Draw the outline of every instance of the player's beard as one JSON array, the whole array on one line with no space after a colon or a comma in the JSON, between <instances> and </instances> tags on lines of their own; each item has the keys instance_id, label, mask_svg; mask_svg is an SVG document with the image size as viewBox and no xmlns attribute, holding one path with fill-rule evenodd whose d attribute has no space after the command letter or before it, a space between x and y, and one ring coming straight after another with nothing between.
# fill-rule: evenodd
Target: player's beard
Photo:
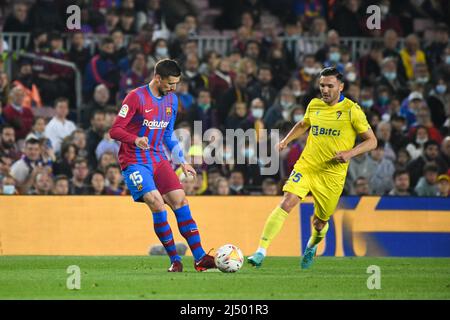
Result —
<instances>
[{"instance_id":1,"label":"player's beard","mask_svg":"<svg viewBox=\"0 0 450 320\"><path fill-rule=\"evenodd\" d=\"M168 93L166 92L164 92L161 88L158 88L158 93L159 91L160 96L164 96Z\"/></svg>"}]
</instances>

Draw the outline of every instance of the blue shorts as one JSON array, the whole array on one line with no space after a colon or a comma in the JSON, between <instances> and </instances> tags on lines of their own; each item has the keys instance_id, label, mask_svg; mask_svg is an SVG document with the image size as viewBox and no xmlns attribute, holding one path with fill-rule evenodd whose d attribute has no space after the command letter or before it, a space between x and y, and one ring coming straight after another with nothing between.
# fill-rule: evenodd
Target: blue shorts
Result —
<instances>
[{"instance_id":1,"label":"blue shorts","mask_svg":"<svg viewBox=\"0 0 450 320\"><path fill-rule=\"evenodd\" d=\"M129 165L126 169L122 171L122 174L129 190L135 202L143 202L142 198L145 193L157 190L163 195L171 191L178 189L183 189L178 177L167 160L162 160L154 166L150 164L135 164Z\"/></svg>"}]
</instances>

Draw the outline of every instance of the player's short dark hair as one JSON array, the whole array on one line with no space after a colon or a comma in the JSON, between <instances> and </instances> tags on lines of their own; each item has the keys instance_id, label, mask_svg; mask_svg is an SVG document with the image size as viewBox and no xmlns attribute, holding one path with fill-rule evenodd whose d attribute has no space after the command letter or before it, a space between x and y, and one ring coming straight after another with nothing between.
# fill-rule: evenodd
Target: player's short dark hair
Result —
<instances>
[{"instance_id":1,"label":"player's short dark hair","mask_svg":"<svg viewBox=\"0 0 450 320\"><path fill-rule=\"evenodd\" d=\"M341 82L343 82L343 75L336 69L338 68L332 67L327 67L329 68L325 68L320 72L320 76L334 76Z\"/></svg>"},{"instance_id":2,"label":"player's short dark hair","mask_svg":"<svg viewBox=\"0 0 450 320\"><path fill-rule=\"evenodd\" d=\"M409 176L409 172L405 169L398 169L394 172L393 177L394 180L399 176L406 174Z\"/></svg>"},{"instance_id":3,"label":"player's short dark hair","mask_svg":"<svg viewBox=\"0 0 450 320\"><path fill-rule=\"evenodd\" d=\"M180 77L181 75L181 69L178 64L175 60L167 59L162 59L156 63L154 70L155 75L157 74L161 76L161 78L167 78L171 76L174 77Z\"/></svg>"}]
</instances>

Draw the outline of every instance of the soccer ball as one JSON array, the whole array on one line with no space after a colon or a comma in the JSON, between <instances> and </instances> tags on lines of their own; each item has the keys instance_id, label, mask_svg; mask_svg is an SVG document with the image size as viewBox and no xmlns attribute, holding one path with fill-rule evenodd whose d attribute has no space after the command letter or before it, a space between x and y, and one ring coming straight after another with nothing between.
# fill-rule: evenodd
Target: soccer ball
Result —
<instances>
[{"instance_id":1,"label":"soccer ball","mask_svg":"<svg viewBox=\"0 0 450 320\"><path fill-rule=\"evenodd\" d=\"M242 267L244 260L243 254L241 250L236 246L231 244L226 244L218 249L215 256L215 262L218 269L223 272L229 273L236 272Z\"/></svg>"}]
</instances>

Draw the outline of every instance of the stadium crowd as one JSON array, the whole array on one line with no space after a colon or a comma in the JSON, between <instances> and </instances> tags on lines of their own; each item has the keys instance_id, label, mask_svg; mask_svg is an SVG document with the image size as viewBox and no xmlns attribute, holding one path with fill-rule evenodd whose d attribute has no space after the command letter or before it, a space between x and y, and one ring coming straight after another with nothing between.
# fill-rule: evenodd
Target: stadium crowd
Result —
<instances>
[{"instance_id":1,"label":"stadium crowd","mask_svg":"<svg viewBox=\"0 0 450 320\"><path fill-rule=\"evenodd\" d=\"M6 41L1 41L0 102L0 194L127 195L117 158L119 145L107 134L128 91L151 81L154 63L163 58L175 58L184 70L177 90L179 109L176 127L192 131L195 119L202 121L203 131L212 128L218 133L228 129L279 129L282 137L303 117L310 99L320 96L317 75L323 67L336 66L345 76L345 95L362 106L379 141L377 149L351 160L344 195L450 196L450 51L447 1L397 1L383 0L375 1L381 9L381 29L369 30L366 26L368 1L288 0L191 1L187 0L37 1L13 1L1 8L4 32L27 32L31 37L25 52L74 62L82 73L83 104L76 104L73 71L69 68L26 58L15 59L14 74L7 75L4 55L12 52ZM268 177L260 174L261 163L249 164L195 165L199 175L195 181L183 180L183 187L188 195L209 195L278 194L307 142L304 135L280 153L281 167L277 174ZM195 36L209 34L230 34L233 44L228 52L200 51ZM346 37L364 37L375 40L369 51L354 57L341 40ZM76 2L81 8L81 30L67 32L65 22L65 7ZM205 145L201 137L193 135L188 155L201 158ZM257 155L253 147L247 143L242 150L222 150L225 159L241 152L247 160ZM88 46L92 34L98 34L96 51L92 55ZM323 46L319 47L303 40L303 36L323 40ZM209 24L205 12L218 12ZM51 115L38 111L50 105Z\"/></svg>"}]
</instances>

